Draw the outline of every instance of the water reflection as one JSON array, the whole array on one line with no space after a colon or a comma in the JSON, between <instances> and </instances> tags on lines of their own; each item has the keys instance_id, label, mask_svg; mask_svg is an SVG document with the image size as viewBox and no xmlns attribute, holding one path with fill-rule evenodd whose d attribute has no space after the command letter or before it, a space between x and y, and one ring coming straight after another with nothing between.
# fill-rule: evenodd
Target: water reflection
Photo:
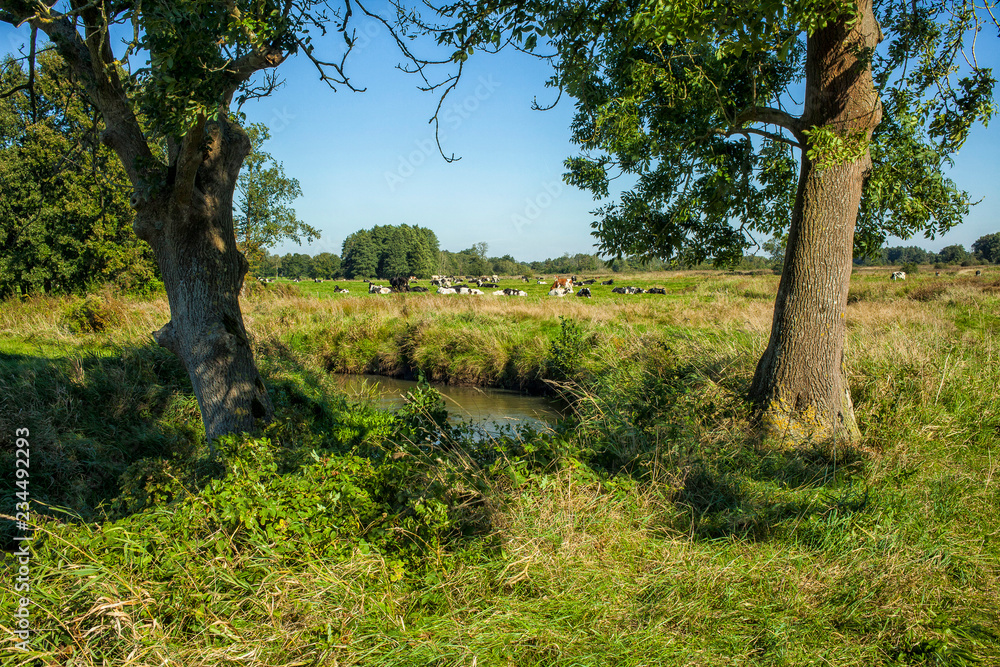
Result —
<instances>
[{"instance_id":1,"label":"water reflection","mask_svg":"<svg viewBox=\"0 0 1000 667\"><path fill-rule=\"evenodd\" d=\"M451 419L455 421L472 421L490 432L492 424L509 425L515 428L523 424L538 429L550 428L561 416L554 402L548 398L528 395L501 389L432 384L442 395ZM396 409L404 405L404 395L417 386L417 382L375 375L336 374L336 382L351 400L369 400L382 409Z\"/></svg>"}]
</instances>

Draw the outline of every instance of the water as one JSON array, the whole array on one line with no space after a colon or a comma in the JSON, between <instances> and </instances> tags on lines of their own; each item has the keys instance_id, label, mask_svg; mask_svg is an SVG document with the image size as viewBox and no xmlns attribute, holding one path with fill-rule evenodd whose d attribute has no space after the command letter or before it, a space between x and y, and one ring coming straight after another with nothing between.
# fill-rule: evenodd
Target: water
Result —
<instances>
[{"instance_id":1,"label":"water","mask_svg":"<svg viewBox=\"0 0 1000 667\"><path fill-rule=\"evenodd\" d=\"M493 424L517 426L527 425L540 430L550 428L561 416L554 402L548 398L528 395L501 389L432 384L441 394L452 421L471 421L489 431L494 431ZM418 382L374 375L336 374L337 382L351 400L373 400L376 407L393 410L403 406L405 394L416 387Z\"/></svg>"}]
</instances>

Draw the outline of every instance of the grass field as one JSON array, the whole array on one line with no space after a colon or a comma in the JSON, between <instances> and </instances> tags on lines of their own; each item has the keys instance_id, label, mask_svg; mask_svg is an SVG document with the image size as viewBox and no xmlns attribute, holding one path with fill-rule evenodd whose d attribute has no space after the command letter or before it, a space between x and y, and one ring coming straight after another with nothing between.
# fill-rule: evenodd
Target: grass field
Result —
<instances>
[{"instance_id":1,"label":"grass field","mask_svg":"<svg viewBox=\"0 0 1000 667\"><path fill-rule=\"evenodd\" d=\"M0 663L14 665L457 665L1000 665L1000 268L912 273L905 282L889 282L887 270L860 271L852 277L845 365L863 440L786 452L762 448L753 436L744 395L769 333L777 276L710 272L615 275L615 285L663 286L669 294L623 296L597 285L592 299L545 297L548 286L506 281L530 296L368 295L366 283L275 284L248 294L243 311L278 415L258 437L228 438L210 457L187 376L174 357L152 344L149 334L169 319L165 300L134 301L108 293L88 298L39 298L0 305L0 513L13 512L15 428L30 429L32 510L37 527L30 560L30 653L16 652L16 559L6 554L0 584ZM397 415L345 399L329 376L332 371L379 373L562 393L573 413L550 435L527 430L484 441L445 423L433 390L419 390Z\"/></svg>"}]
</instances>

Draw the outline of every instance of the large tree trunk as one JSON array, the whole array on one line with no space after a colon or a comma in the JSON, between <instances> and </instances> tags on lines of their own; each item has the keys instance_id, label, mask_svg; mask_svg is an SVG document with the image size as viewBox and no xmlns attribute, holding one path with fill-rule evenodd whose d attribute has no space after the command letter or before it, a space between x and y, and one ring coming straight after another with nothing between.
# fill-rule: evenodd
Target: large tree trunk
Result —
<instances>
[{"instance_id":1,"label":"large tree trunk","mask_svg":"<svg viewBox=\"0 0 1000 667\"><path fill-rule=\"evenodd\" d=\"M824 164L824 154L811 159L803 152L799 183L769 343L756 369L749 396L757 407L764 433L792 444L838 438L856 439L859 433L843 368L847 299L853 259L854 232L866 175L872 164L866 143L881 119L881 105L873 84L869 56L882 35L873 16L871 0L860 0L857 9L861 20L852 23L844 17L808 37L805 107L801 122L804 128L829 128L845 139L848 149L861 147L853 155Z\"/></svg>"},{"instance_id":2,"label":"large tree trunk","mask_svg":"<svg viewBox=\"0 0 1000 667\"><path fill-rule=\"evenodd\" d=\"M137 234L152 246L165 284L172 320L154 334L157 343L179 356L189 374L202 415L207 438L211 440L222 434L253 431L261 421L270 421L274 410L255 364L238 302L248 263L236 247L232 211L233 194L240 167L251 146L244 130L223 118L186 138L184 144L190 146L197 173L192 191L179 192L186 180L179 178L153 194L148 202L133 201L138 213L134 224ZM171 175L184 166L183 146L171 150Z\"/></svg>"}]
</instances>

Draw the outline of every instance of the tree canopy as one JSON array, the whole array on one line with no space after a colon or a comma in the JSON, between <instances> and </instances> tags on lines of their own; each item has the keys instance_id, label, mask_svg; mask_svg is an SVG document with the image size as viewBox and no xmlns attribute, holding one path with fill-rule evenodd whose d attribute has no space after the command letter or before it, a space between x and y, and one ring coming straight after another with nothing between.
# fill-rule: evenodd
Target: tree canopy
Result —
<instances>
[{"instance_id":1,"label":"tree canopy","mask_svg":"<svg viewBox=\"0 0 1000 667\"><path fill-rule=\"evenodd\" d=\"M0 90L15 91L0 99L0 296L37 291L52 293L82 292L108 282L128 292L150 292L158 283L156 266L149 248L132 231L129 191L123 170L111 152L96 140L103 128L93 106L68 81L67 64L54 52L41 53L32 71L10 56L4 61L0 75Z\"/></svg>"},{"instance_id":2,"label":"tree canopy","mask_svg":"<svg viewBox=\"0 0 1000 667\"><path fill-rule=\"evenodd\" d=\"M310 243L320 237L320 232L297 218L295 210L289 205L302 194L298 179L286 177L282 164L275 161L271 155L263 150L263 144L270 139L270 132L265 125L256 123L246 128L251 144L251 152L245 159L237 182L234 224L237 241L251 265L260 260L266 250L282 240L290 240L300 244L303 237Z\"/></svg>"},{"instance_id":3,"label":"tree canopy","mask_svg":"<svg viewBox=\"0 0 1000 667\"><path fill-rule=\"evenodd\" d=\"M390 225L376 226L369 230L360 230L348 236L342 245L342 272L348 278L379 278L386 279L396 276L413 276L426 278L438 271L439 244L436 234L430 229L403 224L398 226Z\"/></svg>"}]
</instances>

